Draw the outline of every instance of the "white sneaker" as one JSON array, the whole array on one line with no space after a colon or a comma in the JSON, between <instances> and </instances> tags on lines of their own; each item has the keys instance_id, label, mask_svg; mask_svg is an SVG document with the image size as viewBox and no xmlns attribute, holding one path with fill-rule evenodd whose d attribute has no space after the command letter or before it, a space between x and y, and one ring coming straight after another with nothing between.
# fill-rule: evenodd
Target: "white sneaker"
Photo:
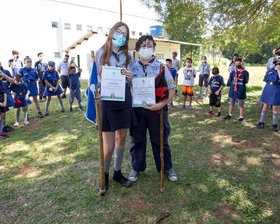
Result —
<instances>
[{"instance_id":1,"label":"white sneaker","mask_svg":"<svg viewBox=\"0 0 280 224\"><path fill-rule=\"evenodd\" d=\"M139 172L132 169L128 178L129 180L134 182L135 181L138 179Z\"/></svg>"},{"instance_id":2,"label":"white sneaker","mask_svg":"<svg viewBox=\"0 0 280 224\"><path fill-rule=\"evenodd\" d=\"M166 171L168 175L170 181L175 182L177 181L177 177L176 173L172 167L171 169L170 169Z\"/></svg>"}]
</instances>

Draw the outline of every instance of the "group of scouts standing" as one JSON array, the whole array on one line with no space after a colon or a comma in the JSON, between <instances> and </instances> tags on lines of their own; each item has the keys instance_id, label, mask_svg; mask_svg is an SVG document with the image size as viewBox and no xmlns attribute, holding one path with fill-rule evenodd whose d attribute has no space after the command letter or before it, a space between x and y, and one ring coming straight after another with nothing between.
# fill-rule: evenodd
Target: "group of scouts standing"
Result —
<instances>
[{"instance_id":1,"label":"group of scouts standing","mask_svg":"<svg viewBox=\"0 0 280 224\"><path fill-rule=\"evenodd\" d=\"M102 133L104 157L105 181L105 189L108 190L109 184L109 174L112 157L114 152L114 166L113 179L125 187L131 187L133 181L137 180L140 173L145 171L146 165L147 131L149 131L149 136L157 171L159 172L161 167L160 152L160 116L158 112L163 108L164 144L164 169L171 181L177 181L177 176L172 166L171 152L168 139L171 130L168 120L168 102L173 106L172 99L177 93L177 72L180 68L180 61L176 59L177 53L173 52L173 59L167 59L165 65L157 60L154 56L156 44L152 36L148 35L141 36L136 43L135 49L139 54L139 58L135 59L128 51L129 29L125 23L119 21L111 29L104 45L97 52L94 59L97 67L99 87L101 86L102 78L102 66L120 67L125 68L126 83L125 102L102 101L100 96L96 97L95 102L100 105L101 111ZM32 60L27 56L24 60L25 68L15 71L19 66L16 60L17 56L11 61L14 77L1 67L1 82L0 86L1 100L1 134L4 125L6 129L5 114L9 107L13 106L17 108L15 126L19 126L19 107L24 111L24 124L28 124L27 110L30 103L29 96L33 98L39 117L43 116L37 99L38 93L36 81L39 81L39 93L40 99L47 96L45 116L49 115L48 108L52 96L57 96L61 106L61 112L65 112L61 98L65 97L67 85L71 86L69 100L71 112L74 96L78 101L80 109L82 110L79 77L82 70L68 60L70 55L65 55L64 61L58 66L58 70L61 74L63 92L59 84L59 77L55 67L55 63L51 61L47 64L42 61L43 53L38 53L39 60L36 64L35 69L31 68ZM163 101L159 100L154 104L144 108L132 108L131 82L133 77L157 77L164 72L165 85L168 90L167 98ZM277 121L279 116L280 94L280 47L275 52L275 56L272 60L271 66L264 77L266 84L260 100L264 103L258 128L263 128L269 105L273 105L273 130L278 131ZM230 86L229 95L230 106L228 115L224 119L231 119L235 103L238 103L240 110L239 122L242 123L244 119L244 107L246 96L246 85L249 80L249 73L245 69L244 63L239 55L235 54L229 67L229 79L227 85ZM214 106L218 108L217 116L221 116L221 95L222 89L225 85L223 77L219 75L219 70L216 66L212 70L213 75L210 79L211 68L204 55L199 68L199 99L202 95L203 83L205 88L205 98L210 93L209 100L210 110L207 116L212 116ZM192 58L186 58L186 66L183 70L184 77L182 93L185 97L181 109L185 108L186 100L189 95L189 102L188 109L193 109L192 102L194 79L197 71L192 65ZM132 169L127 179L122 175L121 168L125 149L125 140L128 129L131 137L130 152L132 165ZM15 93L14 99L10 96L10 91Z\"/></svg>"},{"instance_id":2,"label":"group of scouts standing","mask_svg":"<svg viewBox=\"0 0 280 224\"><path fill-rule=\"evenodd\" d=\"M66 91L68 86L70 89L69 101L70 107L70 112L73 111L72 105L75 98L77 99L79 108L82 111L80 84L79 80L82 70L72 61L68 63L69 57L68 53L65 56L63 62L61 62L56 71L54 61L49 61L48 63L44 62L44 54L41 52L37 54L38 58L34 68L32 68L32 59L27 55L22 62L19 58L19 52L15 51L12 51L13 59L9 60L9 64L13 75L0 64L0 137L7 137L7 134L15 129L7 125L6 118L6 112L12 107L16 109L16 113L14 127L20 126L20 111L23 110L23 121L24 125L29 125L28 110L28 106L32 103L29 98L32 97L39 117L42 118L49 115L49 107L52 95L57 97L61 107L61 112L65 112L64 106L61 98L66 98ZM40 109L39 102L43 102L44 98L46 102L45 109L45 114L43 115ZM62 80L62 89L60 85L60 79ZM58 72L61 74L61 78L59 77Z\"/></svg>"}]
</instances>

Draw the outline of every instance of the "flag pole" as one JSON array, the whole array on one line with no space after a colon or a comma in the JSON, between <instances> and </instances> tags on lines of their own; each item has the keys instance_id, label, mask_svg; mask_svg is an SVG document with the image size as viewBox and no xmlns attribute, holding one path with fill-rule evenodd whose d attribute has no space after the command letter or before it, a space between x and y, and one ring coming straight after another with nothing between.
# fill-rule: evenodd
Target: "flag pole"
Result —
<instances>
[{"instance_id":1,"label":"flag pole","mask_svg":"<svg viewBox=\"0 0 280 224\"><path fill-rule=\"evenodd\" d=\"M120 22L122 22L122 0L120 0Z\"/></svg>"},{"instance_id":2,"label":"flag pole","mask_svg":"<svg viewBox=\"0 0 280 224\"><path fill-rule=\"evenodd\" d=\"M99 103L95 103L96 109L96 114L98 129L99 146L100 158L100 186L98 195L100 196L104 196L105 194L105 179L104 162L104 155L103 146L102 129L101 116L100 109L100 105ZM99 90L97 87L96 92L96 97L100 96L99 95Z\"/></svg>"}]
</instances>

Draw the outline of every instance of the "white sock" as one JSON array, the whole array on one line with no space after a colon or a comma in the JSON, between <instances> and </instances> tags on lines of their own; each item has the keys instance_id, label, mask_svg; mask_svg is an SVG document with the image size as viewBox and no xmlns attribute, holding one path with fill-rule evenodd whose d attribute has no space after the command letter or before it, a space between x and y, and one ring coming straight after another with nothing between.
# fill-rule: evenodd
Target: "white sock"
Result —
<instances>
[{"instance_id":1,"label":"white sock","mask_svg":"<svg viewBox=\"0 0 280 224\"><path fill-rule=\"evenodd\" d=\"M232 114L230 114L228 115L232 117Z\"/></svg>"}]
</instances>

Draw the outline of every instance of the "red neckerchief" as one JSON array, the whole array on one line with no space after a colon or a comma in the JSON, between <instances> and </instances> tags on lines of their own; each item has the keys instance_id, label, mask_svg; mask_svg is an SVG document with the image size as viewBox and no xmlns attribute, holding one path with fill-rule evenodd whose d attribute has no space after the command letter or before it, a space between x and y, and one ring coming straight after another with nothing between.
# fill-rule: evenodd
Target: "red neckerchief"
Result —
<instances>
[{"instance_id":1,"label":"red neckerchief","mask_svg":"<svg viewBox=\"0 0 280 224\"><path fill-rule=\"evenodd\" d=\"M240 72L238 76L237 71L237 67L235 70L235 82L234 91L237 92L238 81L242 74L245 70L244 67Z\"/></svg>"}]
</instances>

